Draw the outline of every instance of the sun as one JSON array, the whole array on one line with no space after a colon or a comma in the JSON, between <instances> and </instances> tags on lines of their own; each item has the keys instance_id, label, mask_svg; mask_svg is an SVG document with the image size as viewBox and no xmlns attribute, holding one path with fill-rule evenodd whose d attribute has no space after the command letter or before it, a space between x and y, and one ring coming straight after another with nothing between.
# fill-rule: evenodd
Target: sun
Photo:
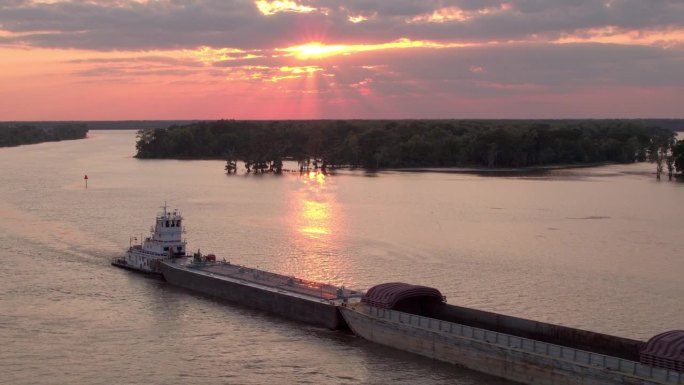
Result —
<instances>
[{"instance_id":1,"label":"sun","mask_svg":"<svg viewBox=\"0 0 684 385\"><path fill-rule=\"evenodd\" d=\"M321 42L316 41L301 45L284 48L276 48L276 51L286 52L288 56L294 56L299 59L309 59L324 58L337 55L348 55L365 52L383 50L406 49L427 48L432 49L462 47L473 45L468 43L443 43L420 40L412 40L405 38L401 38L391 42L371 44L343 44L327 45Z\"/></svg>"},{"instance_id":2,"label":"sun","mask_svg":"<svg viewBox=\"0 0 684 385\"><path fill-rule=\"evenodd\" d=\"M321 58L340 54L349 51L349 47L344 45L325 45L319 42L313 42L288 48L284 50L293 54L299 58Z\"/></svg>"}]
</instances>

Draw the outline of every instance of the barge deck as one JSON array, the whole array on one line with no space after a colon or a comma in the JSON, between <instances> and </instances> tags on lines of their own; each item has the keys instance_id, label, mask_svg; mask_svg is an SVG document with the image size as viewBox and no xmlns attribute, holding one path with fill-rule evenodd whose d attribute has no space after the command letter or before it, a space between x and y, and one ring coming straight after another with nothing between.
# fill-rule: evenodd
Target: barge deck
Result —
<instances>
[{"instance_id":1,"label":"barge deck","mask_svg":"<svg viewBox=\"0 0 684 385\"><path fill-rule=\"evenodd\" d=\"M305 280L297 278L224 262L191 262L181 259L165 260L161 265L161 271L165 279L170 283L181 287L299 321L332 329L347 328L338 308L342 303L359 302L363 293L338 286Z\"/></svg>"}]
</instances>

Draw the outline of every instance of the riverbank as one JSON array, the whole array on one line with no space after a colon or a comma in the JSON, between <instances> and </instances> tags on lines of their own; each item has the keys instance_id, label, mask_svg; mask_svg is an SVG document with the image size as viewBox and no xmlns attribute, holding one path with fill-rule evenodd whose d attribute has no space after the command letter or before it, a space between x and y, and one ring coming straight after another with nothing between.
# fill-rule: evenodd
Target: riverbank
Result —
<instances>
[{"instance_id":1,"label":"riverbank","mask_svg":"<svg viewBox=\"0 0 684 385\"><path fill-rule=\"evenodd\" d=\"M88 126L84 124L67 124L47 126L7 123L0 123L0 147L13 147L23 145L34 144L67 140L83 139L87 137L88 130Z\"/></svg>"},{"instance_id":2,"label":"riverbank","mask_svg":"<svg viewBox=\"0 0 684 385\"><path fill-rule=\"evenodd\" d=\"M305 164L331 167L343 165L352 165L368 169L428 168L439 167L477 167L498 169L566 164L593 164L599 162L627 163L646 160L649 153L668 146L675 134L671 130L643 126L640 122L625 120L507 121L427 120L385 120L371 121L342 120L338 121L228 121L204 122L158 130L144 130L137 135L136 157L160 159L173 158L220 158L233 161L241 159L254 171L278 170L286 159L295 159Z\"/></svg>"}]
</instances>

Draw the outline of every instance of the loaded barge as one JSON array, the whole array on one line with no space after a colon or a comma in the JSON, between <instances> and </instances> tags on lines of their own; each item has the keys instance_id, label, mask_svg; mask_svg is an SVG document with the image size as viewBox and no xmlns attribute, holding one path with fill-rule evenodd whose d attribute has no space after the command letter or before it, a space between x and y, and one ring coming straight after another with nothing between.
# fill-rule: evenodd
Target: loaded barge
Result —
<instances>
[{"instance_id":1,"label":"loaded barge","mask_svg":"<svg viewBox=\"0 0 684 385\"><path fill-rule=\"evenodd\" d=\"M435 288L399 283L387 283L374 286L365 293L219 261L212 254L203 256L199 251L191 256L187 255L182 216L178 211L169 212L164 205L149 236L136 245L131 244L125 255L111 261L114 266L161 277L174 285L299 321L331 329L349 328L360 337L384 345L526 384L541 385L657 385L684 384L684 329L660 334L645 342L446 304L446 298Z\"/></svg>"},{"instance_id":2,"label":"loaded barge","mask_svg":"<svg viewBox=\"0 0 684 385\"><path fill-rule=\"evenodd\" d=\"M522 383L538 385L568 385L573 384L616 385L684 384L684 330L666 332L652 338L646 343L640 341L446 304L446 300L437 289L402 283L385 283L370 288L359 303L343 304L340 308L345 321L354 333L367 340Z\"/></svg>"}]
</instances>

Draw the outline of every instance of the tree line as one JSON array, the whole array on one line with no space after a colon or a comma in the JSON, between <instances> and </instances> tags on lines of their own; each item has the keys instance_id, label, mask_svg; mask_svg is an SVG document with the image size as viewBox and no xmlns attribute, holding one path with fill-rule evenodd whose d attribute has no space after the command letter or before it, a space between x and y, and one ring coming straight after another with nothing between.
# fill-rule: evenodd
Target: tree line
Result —
<instances>
[{"instance_id":1,"label":"tree line","mask_svg":"<svg viewBox=\"0 0 684 385\"><path fill-rule=\"evenodd\" d=\"M62 124L41 126L32 124L14 123L0 123L0 147L5 147L39 143L44 142L77 139L81 139L86 137L88 130L88 125L80 123L66 123Z\"/></svg>"},{"instance_id":2,"label":"tree line","mask_svg":"<svg viewBox=\"0 0 684 385\"><path fill-rule=\"evenodd\" d=\"M165 129L139 130L136 145L138 158L178 158L183 159L212 158L226 159L230 168L239 160L244 161L248 171L282 171L282 161L288 159L323 168L347 166L369 168L454 167L520 168L554 165L618 162L656 161L659 153L663 158L663 164L669 156L679 171L684 170L683 160L676 161L674 156L682 145L675 142L676 133L670 129L646 125L639 121L625 120L408 120L330 120L308 121L252 121L222 120L171 126Z\"/></svg>"}]
</instances>

